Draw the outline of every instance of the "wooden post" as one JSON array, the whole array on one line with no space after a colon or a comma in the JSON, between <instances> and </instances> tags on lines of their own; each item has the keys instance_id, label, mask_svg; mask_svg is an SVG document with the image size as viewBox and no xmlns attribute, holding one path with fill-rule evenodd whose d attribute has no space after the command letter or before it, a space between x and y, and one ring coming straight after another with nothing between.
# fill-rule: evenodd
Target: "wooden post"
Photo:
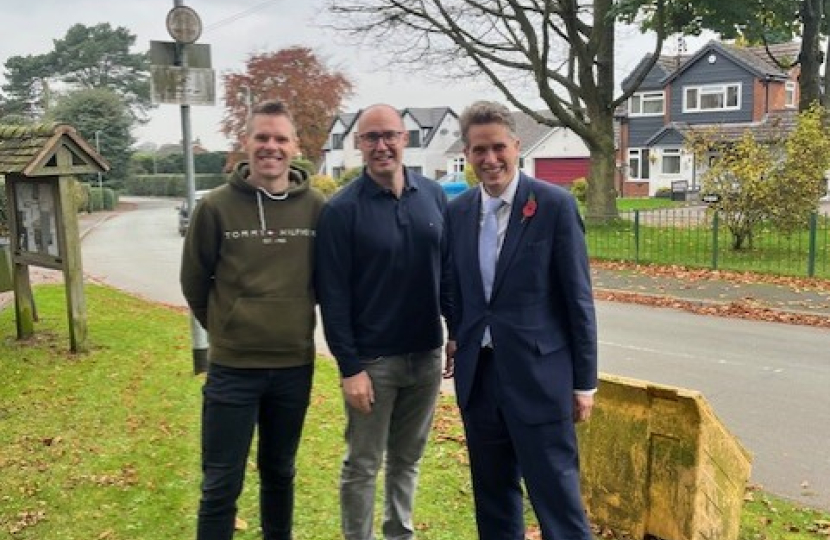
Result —
<instances>
[{"instance_id":1,"label":"wooden post","mask_svg":"<svg viewBox=\"0 0 830 540\"><path fill-rule=\"evenodd\" d=\"M70 338L70 351L75 352L87 352L87 320L85 298L83 287L83 271L78 220L76 208L74 206L73 187L77 181L71 176L62 176L58 178L57 196L58 233L61 237L59 243L63 250L62 256L66 295L68 322ZM58 153L58 167L62 168L66 161L67 167L71 165L72 155L66 148L61 148Z\"/></svg>"},{"instance_id":2,"label":"wooden post","mask_svg":"<svg viewBox=\"0 0 830 540\"><path fill-rule=\"evenodd\" d=\"M35 304L30 281L28 265L14 260L13 250L10 254L13 260L12 269L12 281L14 293L16 320L17 338L24 339L32 336L34 332L34 324L36 316ZM7 175L5 188L10 212L9 228L11 237L16 239L19 233L15 216L17 210L15 194L12 188L12 183L19 175Z\"/></svg>"},{"instance_id":3,"label":"wooden post","mask_svg":"<svg viewBox=\"0 0 830 540\"><path fill-rule=\"evenodd\" d=\"M14 269L15 309L16 315L17 339L25 339L31 337L34 333L34 322L36 318L35 303L30 280L28 264L14 263Z\"/></svg>"},{"instance_id":4,"label":"wooden post","mask_svg":"<svg viewBox=\"0 0 830 540\"><path fill-rule=\"evenodd\" d=\"M70 177L62 177L58 183L60 194L58 206L63 224L62 231L63 236L61 244L65 247L63 275L66 286L66 311L69 318L69 347L72 352L87 352L87 335L86 298L84 294L84 271L81 256L81 243L78 228L78 214L73 206L72 187L77 180Z\"/></svg>"}]
</instances>

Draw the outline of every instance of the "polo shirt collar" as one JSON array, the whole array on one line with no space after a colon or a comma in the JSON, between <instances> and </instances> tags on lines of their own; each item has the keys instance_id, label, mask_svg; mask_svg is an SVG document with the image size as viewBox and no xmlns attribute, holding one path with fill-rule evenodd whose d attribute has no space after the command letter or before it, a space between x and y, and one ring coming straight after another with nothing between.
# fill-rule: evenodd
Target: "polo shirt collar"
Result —
<instances>
[{"instance_id":1,"label":"polo shirt collar","mask_svg":"<svg viewBox=\"0 0 830 540\"><path fill-rule=\"evenodd\" d=\"M385 194L389 192L388 188L383 187L373 180L368 173L367 169L364 167L362 176L363 184L363 188L369 196L373 196ZM404 167L404 182L403 191L417 191L418 188L416 179L411 176L411 172L408 168Z\"/></svg>"}]
</instances>

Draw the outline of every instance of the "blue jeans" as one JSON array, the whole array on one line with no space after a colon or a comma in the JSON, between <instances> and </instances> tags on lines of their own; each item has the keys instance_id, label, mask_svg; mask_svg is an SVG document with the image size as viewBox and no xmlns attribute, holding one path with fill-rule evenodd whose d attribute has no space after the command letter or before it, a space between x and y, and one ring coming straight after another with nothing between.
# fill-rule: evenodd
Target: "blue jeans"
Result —
<instances>
[{"instance_id":1,"label":"blue jeans","mask_svg":"<svg viewBox=\"0 0 830 540\"><path fill-rule=\"evenodd\" d=\"M419 464L428 438L441 381L441 348L425 352L376 358L363 361L363 366L372 381L375 400L371 414L363 414L346 405L347 424L346 429L347 449L342 468L340 489L342 528L345 540L374 540L373 519L377 476L385 453L385 495L383 533L385 540L407 540L415 537L412 516Z\"/></svg>"},{"instance_id":2,"label":"blue jeans","mask_svg":"<svg viewBox=\"0 0 830 540\"><path fill-rule=\"evenodd\" d=\"M313 365L276 369L241 369L211 364L203 391L202 432L202 466L203 472L202 493L198 513L197 540L231 540L233 536L238 497L242 490L246 465L255 427L258 431L258 451L257 460L260 479L260 514L264 540L291 540L294 495L295 458L309 401L313 374Z\"/></svg>"}]
</instances>

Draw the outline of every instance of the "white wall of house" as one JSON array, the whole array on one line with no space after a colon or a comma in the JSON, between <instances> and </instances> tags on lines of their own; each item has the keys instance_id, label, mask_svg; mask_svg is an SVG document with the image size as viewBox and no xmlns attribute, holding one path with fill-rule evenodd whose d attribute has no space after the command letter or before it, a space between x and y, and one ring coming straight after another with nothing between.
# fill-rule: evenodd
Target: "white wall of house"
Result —
<instances>
[{"instance_id":1,"label":"white wall of house","mask_svg":"<svg viewBox=\"0 0 830 540\"><path fill-rule=\"evenodd\" d=\"M539 158L560 158L583 157L590 157L590 152L583 140L570 130L566 128L560 127L551 129L548 135L532 147L525 147L526 158L530 159Z\"/></svg>"},{"instance_id":2,"label":"white wall of house","mask_svg":"<svg viewBox=\"0 0 830 540\"><path fill-rule=\"evenodd\" d=\"M346 126L338 119L333 125L329 133L329 150L325 152L325 158L321 168L323 173L333 177L339 176L334 172L344 172L350 168L362 165L362 158L359 150L355 146L355 124L350 131L346 132ZM334 139L335 135L342 137L342 149L333 149Z\"/></svg>"},{"instance_id":3,"label":"white wall of house","mask_svg":"<svg viewBox=\"0 0 830 540\"><path fill-rule=\"evenodd\" d=\"M649 190L649 195L653 196L661 189L671 189L672 182L685 181L690 190L698 186L700 173L703 171L698 170L698 180L694 180L695 170L693 155L682 148L672 147L653 147L650 154L651 160Z\"/></svg>"},{"instance_id":4,"label":"white wall of house","mask_svg":"<svg viewBox=\"0 0 830 540\"><path fill-rule=\"evenodd\" d=\"M328 140L328 150L324 152L324 160L321 169L322 173L330 176L334 176L334 170L339 167L343 167L345 144L343 149L335 149L333 139L338 136L343 136L345 129L344 125L338 118L333 124L329 131Z\"/></svg>"},{"instance_id":5,"label":"white wall of house","mask_svg":"<svg viewBox=\"0 0 830 540\"><path fill-rule=\"evenodd\" d=\"M404 149L404 162L406 166L419 168L426 177L436 178L444 173L447 169L446 149L454 143L460 134L457 118L448 114L442 120L428 146L408 147ZM343 143L342 149L331 149L326 152L324 161L320 171L333 177L335 172L344 171L354 167L363 167L362 154L355 144L357 133L357 124L352 125L351 130L345 133L346 127L338 119L333 125L329 135L329 147L333 148L333 137L341 134ZM411 115L406 114L403 119L404 126L407 131L418 131L421 146L424 142L429 131L420 127Z\"/></svg>"},{"instance_id":6,"label":"white wall of house","mask_svg":"<svg viewBox=\"0 0 830 540\"><path fill-rule=\"evenodd\" d=\"M419 167L423 175L435 179L447 172L446 149L453 144L460 134L457 119L452 115L447 114L442 120L430 142L428 147L407 147L404 152L404 163L410 167ZM409 131L418 130L420 134L420 140L422 145L427 135L427 130L422 129L409 114L403 117L405 128Z\"/></svg>"},{"instance_id":7,"label":"white wall of house","mask_svg":"<svg viewBox=\"0 0 830 540\"><path fill-rule=\"evenodd\" d=\"M531 176L536 176L535 163L536 158L590 158L590 151L580 137L567 128L560 127L551 129L548 134L535 144L529 147L523 144L523 164L522 171Z\"/></svg>"}]
</instances>

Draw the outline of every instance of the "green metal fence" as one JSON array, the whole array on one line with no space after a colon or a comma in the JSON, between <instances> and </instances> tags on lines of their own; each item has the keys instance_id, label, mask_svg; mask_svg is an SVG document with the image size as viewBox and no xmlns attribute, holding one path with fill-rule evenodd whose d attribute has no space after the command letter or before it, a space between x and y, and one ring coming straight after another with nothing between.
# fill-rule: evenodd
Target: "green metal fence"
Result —
<instances>
[{"instance_id":1,"label":"green metal fence","mask_svg":"<svg viewBox=\"0 0 830 540\"><path fill-rule=\"evenodd\" d=\"M640 264L656 264L781 274L785 275L830 278L830 213L813 213L807 227L787 236L766 224L758 226L753 235L752 248L733 250L731 234L718 213L701 208L638 210L621 213L620 219L610 224L589 226L587 230L588 249L591 257L598 259L628 261Z\"/></svg>"}]
</instances>

